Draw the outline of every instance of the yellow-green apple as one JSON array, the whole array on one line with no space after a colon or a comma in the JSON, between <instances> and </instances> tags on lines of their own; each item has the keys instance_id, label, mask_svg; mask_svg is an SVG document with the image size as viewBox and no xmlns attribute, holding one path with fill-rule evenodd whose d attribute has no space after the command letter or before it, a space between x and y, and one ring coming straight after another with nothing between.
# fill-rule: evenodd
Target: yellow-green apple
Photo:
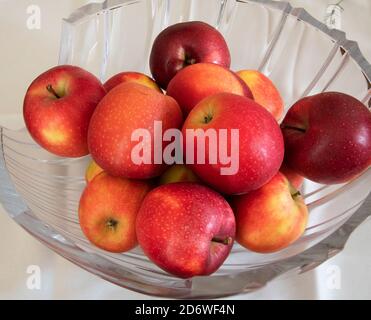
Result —
<instances>
[{"instance_id":1,"label":"yellow-green apple","mask_svg":"<svg viewBox=\"0 0 371 320\"><path fill-rule=\"evenodd\" d=\"M167 93L168 95L173 97L179 104L185 116L193 109L193 107L203 99L211 95L225 92L232 93L252 98L251 92L245 83L235 73L224 67L210 63L199 63L183 69L171 80L168 86Z\"/></svg>"},{"instance_id":2,"label":"yellow-green apple","mask_svg":"<svg viewBox=\"0 0 371 320\"><path fill-rule=\"evenodd\" d=\"M279 172L266 184L260 188L244 195L234 197L233 201L233 205L235 213L237 229L236 234L236 241L249 250L261 253L268 253L278 251L288 246L298 239L303 233L307 224L308 216L308 210L299 192L294 188L290 184L286 177Z\"/></svg>"},{"instance_id":3,"label":"yellow-green apple","mask_svg":"<svg viewBox=\"0 0 371 320\"><path fill-rule=\"evenodd\" d=\"M88 182L89 183L91 181L98 175L102 172L104 171L93 159L89 164L87 168L86 167L85 178L86 182Z\"/></svg>"},{"instance_id":4,"label":"yellow-green apple","mask_svg":"<svg viewBox=\"0 0 371 320\"><path fill-rule=\"evenodd\" d=\"M242 70L236 73L247 85L251 91L255 101L265 108L274 116L276 120L280 119L283 113L284 107L282 99L280 94L278 90L271 80L259 71L255 70Z\"/></svg>"},{"instance_id":5,"label":"yellow-green apple","mask_svg":"<svg viewBox=\"0 0 371 320\"><path fill-rule=\"evenodd\" d=\"M198 177L194 174L190 168L185 165L181 164L174 164L165 171L161 176L159 181L160 185L171 183L180 182L199 182L199 181Z\"/></svg>"},{"instance_id":6,"label":"yellow-green apple","mask_svg":"<svg viewBox=\"0 0 371 320\"><path fill-rule=\"evenodd\" d=\"M87 136L89 121L97 105L106 93L100 81L92 74L76 66L62 65L49 70L37 77L31 84L28 89L24 100L23 113L26 126L30 134L37 143L48 151L59 156L72 157L80 157L88 154Z\"/></svg>"},{"instance_id":7,"label":"yellow-green apple","mask_svg":"<svg viewBox=\"0 0 371 320\"><path fill-rule=\"evenodd\" d=\"M153 79L142 73L136 72L122 72L120 73L115 75L108 80L104 83L104 87L106 90L108 92L121 83L132 82L138 83L148 87L154 89L159 92L162 93L162 91Z\"/></svg>"},{"instance_id":8,"label":"yellow-green apple","mask_svg":"<svg viewBox=\"0 0 371 320\"><path fill-rule=\"evenodd\" d=\"M284 151L283 137L277 122L269 112L251 99L233 94L227 93L221 93L202 100L190 113L185 121L182 131L185 137L184 148L187 152L186 157L186 162L200 179L217 190L225 194L241 194L257 189L266 183L276 174L280 167L283 159ZM187 158L193 149L193 157Z\"/></svg>"},{"instance_id":9,"label":"yellow-green apple","mask_svg":"<svg viewBox=\"0 0 371 320\"><path fill-rule=\"evenodd\" d=\"M304 98L295 103L288 112L281 125L285 141L285 160L290 167L303 176L318 183L329 184L343 183L359 175L371 165L371 113L362 103L353 97L346 94L335 92L326 92Z\"/></svg>"},{"instance_id":10,"label":"yellow-green apple","mask_svg":"<svg viewBox=\"0 0 371 320\"><path fill-rule=\"evenodd\" d=\"M160 147L165 148L169 142L163 141L161 136L160 146L154 145L158 137L155 137L155 121L161 123L163 133L169 128L179 128L183 121L180 107L174 99L140 84L130 82L118 85L107 94L98 105L91 119L88 135L89 150L93 159L102 169L115 176L137 179L146 179L161 175L166 168L166 164L161 160L156 162L154 154ZM149 155L149 159L133 159L133 152L140 146L142 154ZM146 135L136 137L137 129L145 131Z\"/></svg>"},{"instance_id":11,"label":"yellow-green apple","mask_svg":"<svg viewBox=\"0 0 371 320\"><path fill-rule=\"evenodd\" d=\"M166 271L179 277L186 278L201 275L208 275L216 271L228 256L232 246L235 233L235 219L232 209L223 197L209 188L195 183L184 182L167 184L152 190L145 198L138 213L136 225L136 230L139 244L145 253L153 262Z\"/></svg>"},{"instance_id":12,"label":"yellow-green apple","mask_svg":"<svg viewBox=\"0 0 371 320\"><path fill-rule=\"evenodd\" d=\"M294 188L299 190L301 187L304 181L304 177L300 175L294 170L287 165L285 161L284 161L281 166L280 170L279 170L289 181Z\"/></svg>"},{"instance_id":13,"label":"yellow-green apple","mask_svg":"<svg viewBox=\"0 0 371 320\"><path fill-rule=\"evenodd\" d=\"M165 90L168 84L178 71L189 65L204 62L218 64L228 68L230 67L230 53L225 40L221 34L213 27L203 22L195 21L187 22L175 24L165 29L158 35L153 44L150 56L150 68L153 76L157 83Z\"/></svg>"},{"instance_id":14,"label":"yellow-green apple","mask_svg":"<svg viewBox=\"0 0 371 320\"><path fill-rule=\"evenodd\" d=\"M101 173L90 182L85 189L81 197L79 207L79 220L82 231L91 243L104 250L112 252L124 252L132 249L137 245L137 241L135 225L137 214L144 198L150 189L150 184L144 181L132 180L111 176L106 173Z\"/></svg>"}]
</instances>

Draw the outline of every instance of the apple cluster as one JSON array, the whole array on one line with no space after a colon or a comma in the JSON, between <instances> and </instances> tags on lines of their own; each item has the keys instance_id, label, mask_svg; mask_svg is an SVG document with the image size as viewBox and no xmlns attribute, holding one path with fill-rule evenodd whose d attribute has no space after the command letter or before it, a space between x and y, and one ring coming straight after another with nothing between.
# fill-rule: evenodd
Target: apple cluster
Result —
<instances>
[{"instance_id":1,"label":"apple cluster","mask_svg":"<svg viewBox=\"0 0 371 320\"><path fill-rule=\"evenodd\" d=\"M155 264L171 274L185 278L213 273L220 267L228 256L235 240L246 249L260 253L269 253L282 250L297 240L304 233L308 219L308 210L299 191L305 178L324 184L343 183L355 178L371 165L371 113L361 102L349 95L337 92L326 92L303 98L291 107L282 121L284 104L277 88L268 77L256 70L243 70L235 72L230 69L231 55L225 39L216 29L205 23L195 21L175 24L162 31L154 41L149 62L153 78L138 72L128 71L117 74L103 84L92 74L76 66L63 65L50 69L34 80L28 89L24 102L24 119L29 132L36 142L51 153L63 157L81 157L90 154L93 159L85 172L87 185L81 196L78 213L82 231L93 244L104 250L120 253L131 250L138 245ZM132 139L133 132L139 128L145 128L152 139L141 143L143 148L149 148L153 159L156 146L154 125L156 121L161 123L163 130L176 129L183 133L191 129L201 134L210 129L231 131L238 130L238 170L233 174L221 175L222 161L211 162L209 153L204 162L168 165L163 162L134 163L131 155L138 142ZM199 154L199 143L183 140L183 151ZM210 151L211 144L221 142L208 140L204 142ZM162 139L160 147L165 148L170 142ZM232 149L230 140L226 144L227 151Z\"/></svg>"}]
</instances>

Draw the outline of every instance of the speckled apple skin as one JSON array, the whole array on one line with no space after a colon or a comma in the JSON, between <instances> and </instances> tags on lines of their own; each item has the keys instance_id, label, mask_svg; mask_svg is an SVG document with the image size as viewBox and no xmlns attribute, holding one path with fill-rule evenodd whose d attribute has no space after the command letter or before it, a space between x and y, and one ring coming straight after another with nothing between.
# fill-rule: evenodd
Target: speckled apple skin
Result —
<instances>
[{"instance_id":1,"label":"speckled apple skin","mask_svg":"<svg viewBox=\"0 0 371 320\"><path fill-rule=\"evenodd\" d=\"M249 98L253 99L253 95L248 87L238 75L228 69L218 65L207 63L200 63L188 67L182 70L173 78L169 84L167 92L168 95L173 97L179 104L182 109L184 115L188 115L191 110L203 99L214 94L226 92L248 97Z\"/></svg>"},{"instance_id":2,"label":"speckled apple skin","mask_svg":"<svg viewBox=\"0 0 371 320\"><path fill-rule=\"evenodd\" d=\"M137 245L137 241L135 227L136 218L141 204L145 196L149 191L151 187L150 182L125 179L111 176L106 173L101 173L90 182L85 189L81 197L79 205L79 221L82 230L91 243L104 250L112 252L124 252L132 249ZM115 230L108 228L105 223L111 218L118 222Z\"/></svg>"},{"instance_id":3,"label":"speckled apple skin","mask_svg":"<svg viewBox=\"0 0 371 320\"><path fill-rule=\"evenodd\" d=\"M292 196L297 192L289 184L288 180L282 173L278 172L269 182L260 188L247 194L239 196L235 196L232 201L235 214L237 227L236 240L243 246L253 251L261 253L269 253L281 250L297 240L303 233L306 227L308 219L308 210L301 195Z\"/></svg>"},{"instance_id":4,"label":"speckled apple skin","mask_svg":"<svg viewBox=\"0 0 371 320\"><path fill-rule=\"evenodd\" d=\"M235 219L232 209L223 197L207 187L187 182L189 183L174 183L161 186L151 191L144 200L137 217L136 229L139 244L145 253L153 262L166 271L179 277L188 278L199 275L207 275L216 271L226 259L232 247L232 243L227 245L210 241L215 237L223 238L235 236Z\"/></svg>"},{"instance_id":5,"label":"speckled apple skin","mask_svg":"<svg viewBox=\"0 0 371 320\"><path fill-rule=\"evenodd\" d=\"M180 128L183 121L182 113L179 106L173 98L164 95L154 90L139 84L130 82L121 84L111 90L102 100L99 104L91 119L88 135L89 150L93 158L99 166L112 175L126 178L141 179L152 178L161 175L166 168L165 164L154 164L154 121L162 121L163 132L170 128ZM151 141L152 159L151 164L135 164L131 157L132 149L139 143L136 141L132 141L131 137L134 130L142 128L149 130L151 137ZM163 142L164 149L168 142Z\"/></svg>"},{"instance_id":6,"label":"speckled apple skin","mask_svg":"<svg viewBox=\"0 0 371 320\"><path fill-rule=\"evenodd\" d=\"M215 130L228 129L228 154L231 155L231 129L239 129L239 135L239 169L237 173L232 175L221 175L221 168L226 167L219 160L217 164L211 164L206 151L205 164L196 163L188 165L200 179L220 192L226 194L242 194L257 189L266 183L279 171L284 155L284 146L282 134L276 121L270 113L252 100L248 98L228 93L221 93L202 100L191 112L184 123L182 131L185 137L187 129L201 129L205 131L210 128ZM212 114L212 120L206 124L202 121L207 114ZM194 154L197 155L197 142L195 137L194 142ZM206 139L206 150L209 151L209 140ZM190 141L186 138L185 143L189 145ZM191 146L184 146L185 150Z\"/></svg>"},{"instance_id":7,"label":"speckled apple skin","mask_svg":"<svg viewBox=\"0 0 371 320\"><path fill-rule=\"evenodd\" d=\"M289 166L303 176L318 183L329 184L343 183L359 175L371 165L371 113L361 102L351 96L336 92L327 92L301 99L291 107L281 125L285 140L286 154L286 160ZM302 131L292 129L292 127L302 129Z\"/></svg>"},{"instance_id":8,"label":"speckled apple skin","mask_svg":"<svg viewBox=\"0 0 371 320\"><path fill-rule=\"evenodd\" d=\"M51 69L42 74L33 81L28 89L24 100L23 113L26 126L34 140L41 146L50 152L59 156L70 157L79 157L87 155L89 153L87 141L88 128L91 117L97 105L106 93L100 81L92 74L76 66L63 65ZM52 85L53 88L60 92L65 93L63 97L58 99L46 89L48 85Z\"/></svg>"},{"instance_id":9,"label":"speckled apple skin","mask_svg":"<svg viewBox=\"0 0 371 320\"><path fill-rule=\"evenodd\" d=\"M165 29L158 35L153 44L150 56L150 65L151 73L158 84L165 90L168 84L178 71L187 66L186 60L192 60L192 64L205 62L217 64L229 68L231 61L230 53L226 42L221 33L211 26L203 22L195 21L175 24Z\"/></svg>"}]
</instances>

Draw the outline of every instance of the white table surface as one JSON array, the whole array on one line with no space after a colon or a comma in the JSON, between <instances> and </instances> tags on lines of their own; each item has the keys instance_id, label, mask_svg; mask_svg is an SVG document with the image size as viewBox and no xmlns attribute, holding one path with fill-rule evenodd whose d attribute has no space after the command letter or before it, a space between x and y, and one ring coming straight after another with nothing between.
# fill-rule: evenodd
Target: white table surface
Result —
<instances>
[{"instance_id":1,"label":"white table surface","mask_svg":"<svg viewBox=\"0 0 371 320\"><path fill-rule=\"evenodd\" d=\"M19 126L19 115L22 109L22 99L28 84L41 71L56 64L58 50L60 29L60 18L65 17L74 9L89 1L71 0L58 1L54 0L16 0L0 0L0 68L1 72L0 83L0 125L11 127ZM132 292L109 283L81 269L49 250L29 235L8 217L0 206L0 299L154 299L152 297ZM273 281L264 288L254 293L232 297L238 299L371 299L371 221L366 221L352 235L344 251L314 270L301 275L287 275ZM358 41L365 56L371 61L370 29L371 0L344 0L342 5L345 9L342 18L342 26L350 38ZM294 0L290 2L296 6L302 6L319 19L323 19L326 6L332 1L322 0ZM31 30L27 28L28 9L30 5L37 5L41 9L42 23L40 30ZM30 266L39 266L41 273L41 289L30 290L28 285ZM360 210L371 211L371 197Z\"/></svg>"}]
</instances>

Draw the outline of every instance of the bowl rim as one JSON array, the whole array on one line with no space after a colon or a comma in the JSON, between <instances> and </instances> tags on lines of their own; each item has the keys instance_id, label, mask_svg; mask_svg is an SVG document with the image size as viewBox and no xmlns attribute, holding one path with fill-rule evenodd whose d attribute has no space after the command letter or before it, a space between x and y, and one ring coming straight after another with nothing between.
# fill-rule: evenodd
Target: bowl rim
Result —
<instances>
[{"instance_id":1,"label":"bowl rim","mask_svg":"<svg viewBox=\"0 0 371 320\"><path fill-rule=\"evenodd\" d=\"M294 7L288 2L284 1L262 0L231 0L237 3L250 3L261 4L274 9L280 10L284 15L294 17L312 26L331 38L338 46L344 48L349 55L356 63L360 68L365 77L369 87L371 87L371 65L367 60L361 51L357 42L347 38L346 32L336 29L331 29L322 22L315 18L305 9L301 7ZM91 16L103 13L108 10L112 10L116 8L125 5L133 4L143 0L105 0L104 2L98 3L89 3L77 9L66 18L62 19L62 23L64 26L69 24L72 25L78 24ZM227 5L227 1L222 1L220 5L225 7ZM59 60L60 62L63 55L60 50ZM163 0L168 3L171 0Z\"/></svg>"}]
</instances>

